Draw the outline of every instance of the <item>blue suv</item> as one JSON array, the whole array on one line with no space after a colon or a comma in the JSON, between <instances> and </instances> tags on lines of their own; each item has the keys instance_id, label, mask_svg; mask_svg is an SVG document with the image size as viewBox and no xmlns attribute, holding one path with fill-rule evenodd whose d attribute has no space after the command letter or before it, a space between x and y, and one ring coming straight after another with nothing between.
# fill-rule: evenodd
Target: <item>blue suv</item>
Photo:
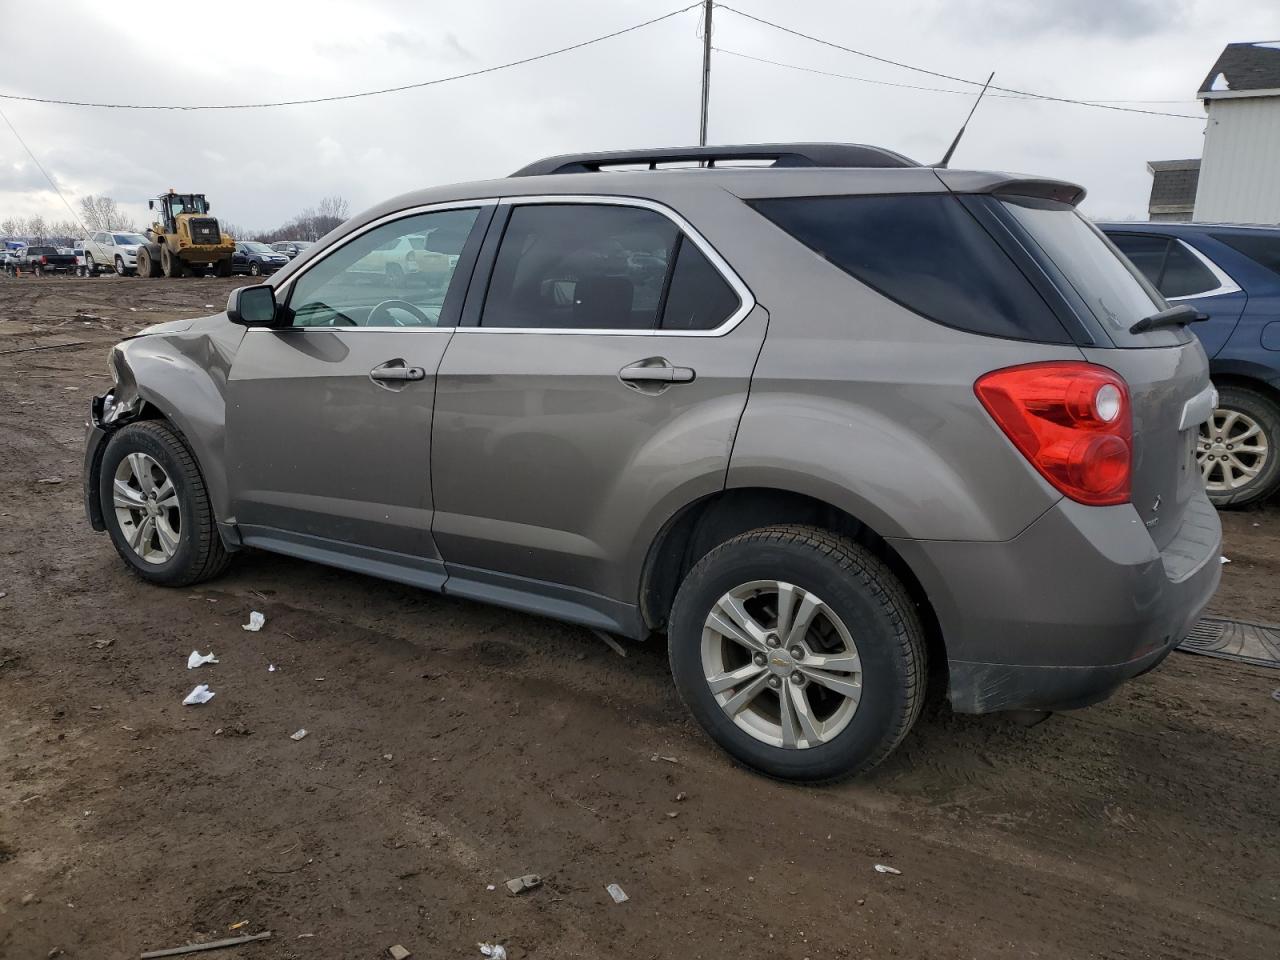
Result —
<instances>
[{"instance_id":1,"label":"blue suv","mask_svg":"<svg viewBox=\"0 0 1280 960\"><path fill-rule=\"evenodd\" d=\"M1263 500L1280 488L1280 228L1198 223L1140 222L1098 224L1171 304L1189 303L1209 318L1192 326L1210 359L1210 373L1221 400L1210 421L1201 427L1196 453L1210 498L1218 506L1238 506Z\"/></svg>"}]
</instances>

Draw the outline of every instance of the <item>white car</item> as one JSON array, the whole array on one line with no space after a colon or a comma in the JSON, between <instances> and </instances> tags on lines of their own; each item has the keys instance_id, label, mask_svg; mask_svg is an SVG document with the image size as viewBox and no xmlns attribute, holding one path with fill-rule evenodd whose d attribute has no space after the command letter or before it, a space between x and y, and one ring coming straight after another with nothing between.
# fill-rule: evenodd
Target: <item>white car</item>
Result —
<instances>
[{"instance_id":1,"label":"white car","mask_svg":"<svg viewBox=\"0 0 1280 960\"><path fill-rule=\"evenodd\" d=\"M86 272L91 276L111 269L120 276L132 275L135 271L138 247L146 242L145 238L139 234L126 231L99 231L91 234L83 243Z\"/></svg>"}]
</instances>

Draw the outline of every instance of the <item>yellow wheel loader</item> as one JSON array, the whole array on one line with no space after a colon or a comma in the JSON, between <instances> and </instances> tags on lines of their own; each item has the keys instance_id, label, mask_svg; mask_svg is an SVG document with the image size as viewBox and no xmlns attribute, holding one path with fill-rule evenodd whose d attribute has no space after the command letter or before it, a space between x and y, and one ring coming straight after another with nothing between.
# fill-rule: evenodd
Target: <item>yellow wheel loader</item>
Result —
<instances>
[{"instance_id":1,"label":"yellow wheel loader","mask_svg":"<svg viewBox=\"0 0 1280 960\"><path fill-rule=\"evenodd\" d=\"M179 277L212 270L219 276L231 276L235 242L231 236L221 232L218 221L209 214L210 206L203 194L179 194L171 189L168 193L149 201L149 207L159 218L145 231L147 243L138 248L136 274L141 277Z\"/></svg>"}]
</instances>

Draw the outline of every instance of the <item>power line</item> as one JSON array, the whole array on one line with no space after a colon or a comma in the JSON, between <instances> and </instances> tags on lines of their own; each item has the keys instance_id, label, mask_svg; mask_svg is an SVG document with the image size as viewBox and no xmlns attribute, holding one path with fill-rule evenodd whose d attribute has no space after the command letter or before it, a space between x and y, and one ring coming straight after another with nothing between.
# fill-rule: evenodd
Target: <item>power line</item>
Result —
<instances>
[{"instance_id":1,"label":"power line","mask_svg":"<svg viewBox=\"0 0 1280 960\"><path fill-rule=\"evenodd\" d=\"M500 64L446 77L369 91L315 98L261 103L180 105L135 104L80 101L0 93L0 99L58 105L113 109L142 110L176 110L180 111L258 109L316 104L364 98L428 87L454 81L488 74L527 64L576 50L645 28L703 6L703 0L646 21L586 40L539 54Z\"/></svg>"},{"instance_id":2,"label":"power line","mask_svg":"<svg viewBox=\"0 0 1280 960\"><path fill-rule=\"evenodd\" d=\"M884 57L846 46L805 33L745 12L723 3L716 4L723 9L744 18L794 36L878 62L942 79L981 87L984 82L937 71ZM1067 98L994 85L991 89L1011 94L1048 101L1073 104L1117 111L1157 116L1176 117L1203 121L1203 117L1193 115L1144 109L1107 102Z\"/></svg>"},{"instance_id":3,"label":"power line","mask_svg":"<svg viewBox=\"0 0 1280 960\"><path fill-rule=\"evenodd\" d=\"M87 235L88 231L84 224L69 203L53 179L40 162L4 112L0 109L0 115L15 137L22 146L37 168L42 173L71 215L73 220L78 224L83 232Z\"/></svg>"},{"instance_id":4,"label":"power line","mask_svg":"<svg viewBox=\"0 0 1280 960\"><path fill-rule=\"evenodd\" d=\"M743 59L807 73L883 86L921 91L942 93L973 97L978 95L977 91L961 90L894 82L828 71L761 57L721 47L713 47L713 51ZM1193 103L1199 101L1189 100L1097 100L1089 103ZM1040 98L1025 94L987 94L988 98L1019 100L1035 100Z\"/></svg>"}]
</instances>

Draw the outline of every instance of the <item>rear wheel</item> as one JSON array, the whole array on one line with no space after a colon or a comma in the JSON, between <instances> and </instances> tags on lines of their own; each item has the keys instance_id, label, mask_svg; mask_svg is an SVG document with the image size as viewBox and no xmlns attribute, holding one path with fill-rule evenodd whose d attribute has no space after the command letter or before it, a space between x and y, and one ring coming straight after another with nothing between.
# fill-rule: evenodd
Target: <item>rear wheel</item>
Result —
<instances>
[{"instance_id":1,"label":"rear wheel","mask_svg":"<svg viewBox=\"0 0 1280 960\"><path fill-rule=\"evenodd\" d=\"M1267 498L1280 487L1280 405L1264 394L1244 386L1226 385L1219 388L1219 403L1208 422L1201 425L1197 448L1197 458L1210 500L1218 507L1241 506Z\"/></svg>"},{"instance_id":2,"label":"rear wheel","mask_svg":"<svg viewBox=\"0 0 1280 960\"><path fill-rule=\"evenodd\" d=\"M830 781L867 771L884 759L906 735L921 710L925 686L925 654L922 628L913 605L898 580L878 558L854 542L812 527L778 526L751 531L721 545L697 562L681 586L670 618L669 653L675 685L687 707L707 733L739 761L771 776L802 781Z\"/></svg>"},{"instance_id":3,"label":"rear wheel","mask_svg":"<svg viewBox=\"0 0 1280 960\"><path fill-rule=\"evenodd\" d=\"M113 434L103 455L99 485L100 500L109 535L120 556L137 575L153 583L170 586L182 586L208 579L222 572L230 560L220 538L208 494L193 455L180 438L164 424L152 420L130 424Z\"/></svg>"},{"instance_id":4,"label":"rear wheel","mask_svg":"<svg viewBox=\"0 0 1280 960\"><path fill-rule=\"evenodd\" d=\"M161 266L165 277L170 278L181 278L184 274L184 268L181 259L173 254L167 247L161 249Z\"/></svg>"},{"instance_id":5,"label":"rear wheel","mask_svg":"<svg viewBox=\"0 0 1280 960\"><path fill-rule=\"evenodd\" d=\"M232 275L233 271L232 259L228 258L227 259L218 261L216 265L215 272L216 276L221 277L228 277Z\"/></svg>"},{"instance_id":6,"label":"rear wheel","mask_svg":"<svg viewBox=\"0 0 1280 960\"><path fill-rule=\"evenodd\" d=\"M119 276L127 276L130 272L128 268L126 267L122 257L118 255L115 258L115 273Z\"/></svg>"},{"instance_id":7,"label":"rear wheel","mask_svg":"<svg viewBox=\"0 0 1280 960\"><path fill-rule=\"evenodd\" d=\"M96 275L97 267L92 255L86 253L85 258L85 267L87 277L92 277Z\"/></svg>"}]
</instances>

